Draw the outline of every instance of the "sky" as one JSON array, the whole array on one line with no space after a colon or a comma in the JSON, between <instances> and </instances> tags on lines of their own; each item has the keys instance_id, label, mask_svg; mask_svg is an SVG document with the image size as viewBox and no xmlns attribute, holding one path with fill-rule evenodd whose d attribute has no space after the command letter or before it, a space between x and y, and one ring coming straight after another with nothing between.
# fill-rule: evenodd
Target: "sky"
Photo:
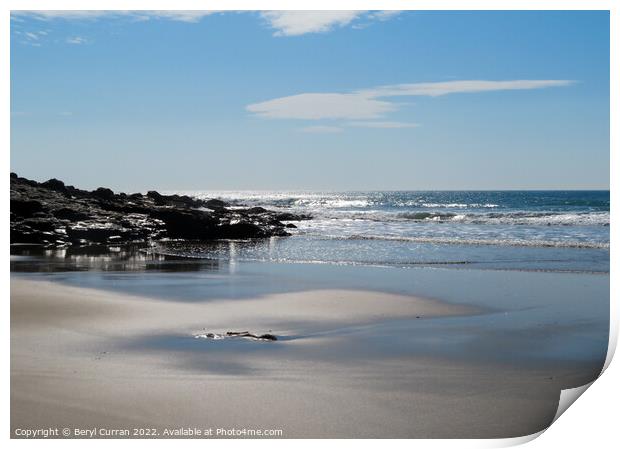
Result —
<instances>
[{"instance_id":1,"label":"sky","mask_svg":"<svg viewBox=\"0 0 620 449\"><path fill-rule=\"evenodd\" d=\"M239 12L155 11L125 12L77 11L12 12L11 19L11 170L39 182L54 177L81 188L109 187L116 191L179 190L345 190L609 189L609 14L604 11L543 12L405 11Z\"/></svg>"}]
</instances>

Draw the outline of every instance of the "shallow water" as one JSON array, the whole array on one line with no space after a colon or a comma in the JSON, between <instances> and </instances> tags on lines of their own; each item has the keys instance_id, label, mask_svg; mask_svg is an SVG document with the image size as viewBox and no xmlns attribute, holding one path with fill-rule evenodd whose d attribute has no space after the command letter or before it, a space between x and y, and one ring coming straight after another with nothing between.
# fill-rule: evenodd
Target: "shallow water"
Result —
<instances>
[{"instance_id":1,"label":"shallow water","mask_svg":"<svg viewBox=\"0 0 620 449\"><path fill-rule=\"evenodd\" d=\"M601 366L606 356L609 327L609 275L602 274L463 269L457 270L441 267L414 267L403 268L356 265L257 262L229 258L209 259L173 256L150 252L148 247L128 246L109 249L90 247L84 252L77 248L62 250L47 250L37 247L12 247L11 268L14 275L48 279L76 286L103 289L161 300L201 302L247 298L278 293L324 289L357 289L414 295L480 307L484 312L473 316L419 320L394 320L373 324L371 329L363 328L335 329L337 333L350 335L365 341L371 353L384 352L503 363L586 363ZM148 344L197 350L203 342L172 335L157 337Z\"/></svg>"}]
</instances>

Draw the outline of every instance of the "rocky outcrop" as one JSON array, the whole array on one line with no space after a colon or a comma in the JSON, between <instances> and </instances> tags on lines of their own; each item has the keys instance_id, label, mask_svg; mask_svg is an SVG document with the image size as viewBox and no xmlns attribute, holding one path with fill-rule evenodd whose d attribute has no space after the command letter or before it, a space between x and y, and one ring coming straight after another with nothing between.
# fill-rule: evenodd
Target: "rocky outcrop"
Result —
<instances>
[{"instance_id":1,"label":"rocky outcrop","mask_svg":"<svg viewBox=\"0 0 620 449\"><path fill-rule=\"evenodd\" d=\"M11 243L30 243L51 245L140 242L165 239L203 240L260 238L291 235L285 230L292 226L281 221L295 221L311 218L305 215L271 211L261 207L243 208L230 208L226 202L218 199L203 200L183 195L163 195L155 191L149 191L146 195L118 193L102 186L92 192L65 185L61 180L53 179L42 183L22 178L11 172Z\"/></svg>"}]
</instances>

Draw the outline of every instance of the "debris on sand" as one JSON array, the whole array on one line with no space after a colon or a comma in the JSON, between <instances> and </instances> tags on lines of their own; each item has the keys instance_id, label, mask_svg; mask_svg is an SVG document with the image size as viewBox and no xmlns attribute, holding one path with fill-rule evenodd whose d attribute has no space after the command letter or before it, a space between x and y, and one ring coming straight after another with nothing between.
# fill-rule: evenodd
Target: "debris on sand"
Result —
<instances>
[{"instance_id":1,"label":"debris on sand","mask_svg":"<svg viewBox=\"0 0 620 449\"><path fill-rule=\"evenodd\" d=\"M194 338L201 339L212 339L217 340L235 338L241 338L248 339L256 341L274 341L278 340L277 336L270 333L260 334L254 334L247 331L229 331L222 334L214 333L206 333L198 334L194 335Z\"/></svg>"}]
</instances>

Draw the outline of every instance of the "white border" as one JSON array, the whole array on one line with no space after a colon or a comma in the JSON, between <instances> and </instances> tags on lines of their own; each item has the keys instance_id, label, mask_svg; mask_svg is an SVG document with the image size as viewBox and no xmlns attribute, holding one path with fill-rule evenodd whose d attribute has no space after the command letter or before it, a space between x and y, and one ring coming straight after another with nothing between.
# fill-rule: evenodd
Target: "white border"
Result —
<instances>
[{"instance_id":1,"label":"white border","mask_svg":"<svg viewBox=\"0 0 620 449\"><path fill-rule=\"evenodd\" d=\"M2 98L8 99L10 95L10 10L47 9L164 10L168 9L181 10L270 10L285 9L308 10L349 9L476 10L611 10L611 24L611 128L610 153L611 195L615 197L618 154L618 85L612 80L620 80L618 66L618 44L619 7L613 0L504 0L476 0L466 2L462 0L375 1L315 0L266 0L260 1L240 0L204 1L178 0L174 1L98 0L81 1L71 0L48 1L40 0L8 0L3 2L3 13L1 22L2 42ZM609 351L605 366L607 370L579 401L579 405L572 407L537 440L530 447L581 447L585 445L607 447L610 442L618 440L617 423L614 417L618 408L620 370L615 363L608 369L617 343L618 333L618 310L617 299L619 295L617 276L618 256L611 250L611 323ZM2 389L4 402L1 416L4 427L4 439L10 436L9 420L10 416L9 390L10 386L9 360L10 340L9 288L10 282L8 255L1 261L5 280L3 324L2 329L3 352ZM536 438L539 434L529 437L501 440L414 440L413 444L425 447L501 447L524 443ZM1 110L3 146L1 161L4 170L5 193L1 198L5 218L9 211L8 192L10 160L10 103ZM113 442L122 446L147 443L154 446L167 447L171 444L234 446L245 443L238 440L181 441L153 440L122 440ZM56 447L83 445L107 447L111 442L100 440L86 441L48 440L44 444ZM246 443L258 448L288 447L292 442L285 440L250 440ZM338 440L338 446L358 447L377 443L364 440ZM325 440L295 440L295 446L308 447L335 443ZM379 443L397 447L409 447L413 442L406 440L390 440ZM615 242L617 213L611 208L611 241ZM10 440L8 444L29 447L42 441ZM9 227L5 227L0 244L9 252Z\"/></svg>"}]
</instances>

